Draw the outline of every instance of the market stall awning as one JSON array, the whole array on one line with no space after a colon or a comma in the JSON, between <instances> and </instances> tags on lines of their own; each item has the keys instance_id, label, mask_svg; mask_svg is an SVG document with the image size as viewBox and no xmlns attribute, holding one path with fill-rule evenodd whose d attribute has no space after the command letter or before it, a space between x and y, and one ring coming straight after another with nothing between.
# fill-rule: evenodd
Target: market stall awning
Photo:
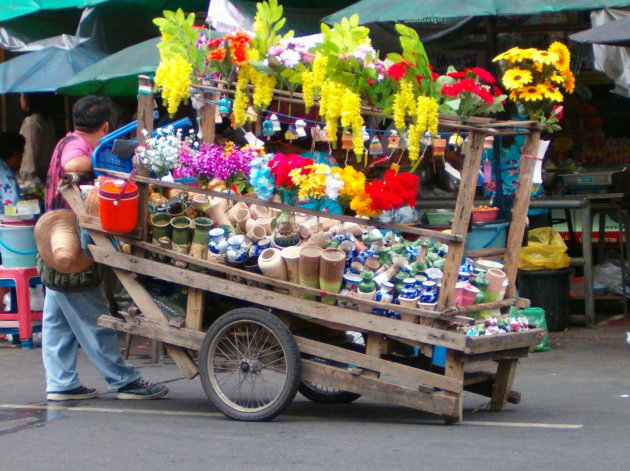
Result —
<instances>
[{"instance_id":1,"label":"market stall awning","mask_svg":"<svg viewBox=\"0 0 630 471\"><path fill-rule=\"evenodd\" d=\"M498 16L541 13L574 10L589 10L613 7L621 7L630 5L630 0L481 0L425 0L421 2L417 0L399 0L392 2L385 2L381 0L361 0L321 20L327 23L339 22L343 18L358 13L362 24L378 22L420 22L434 18L444 18L474 16Z\"/></svg>"},{"instance_id":2,"label":"market stall awning","mask_svg":"<svg viewBox=\"0 0 630 471\"><path fill-rule=\"evenodd\" d=\"M630 47L630 14L624 18L577 33L570 35L569 38L577 42L582 42L606 45Z\"/></svg>"},{"instance_id":3,"label":"market stall awning","mask_svg":"<svg viewBox=\"0 0 630 471\"><path fill-rule=\"evenodd\" d=\"M80 45L76 47L66 49L58 47L51 47L21 55L10 60L0 64L0 93L35 92L50 92L55 91L63 84L80 71L106 57L106 53L84 45Z\"/></svg>"}]
</instances>

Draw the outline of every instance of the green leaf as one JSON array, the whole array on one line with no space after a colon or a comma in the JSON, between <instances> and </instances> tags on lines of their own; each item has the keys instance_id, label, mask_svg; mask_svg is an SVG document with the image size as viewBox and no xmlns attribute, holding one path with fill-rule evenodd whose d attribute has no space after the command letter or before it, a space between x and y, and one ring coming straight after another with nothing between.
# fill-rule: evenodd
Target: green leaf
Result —
<instances>
[{"instance_id":1,"label":"green leaf","mask_svg":"<svg viewBox=\"0 0 630 471\"><path fill-rule=\"evenodd\" d=\"M457 111L459 108L461 101L462 100L458 98L453 100L448 100L443 103L453 110Z\"/></svg>"}]
</instances>

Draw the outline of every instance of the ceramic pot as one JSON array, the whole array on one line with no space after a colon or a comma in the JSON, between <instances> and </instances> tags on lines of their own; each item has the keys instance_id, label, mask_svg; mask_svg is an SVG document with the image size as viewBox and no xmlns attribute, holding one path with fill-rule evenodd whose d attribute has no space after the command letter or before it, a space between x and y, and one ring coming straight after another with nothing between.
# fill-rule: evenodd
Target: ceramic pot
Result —
<instances>
[{"instance_id":1,"label":"ceramic pot","mask_svg":"<svg viewBox=\"0 0 630 471\"><path fill-rule=\"evenodd\" d=\"M220 227L218 228L214 228L209 231L209 235L210 239L209 244L209 252L216 254L226 254L228 247L228 242L225 236L225 230Z\"/></svg>"},{"instance_id":2,"label":"ceramic pot","mask_svg":"<svg viewBox=\"0 0 630 471\"><path fill-rule=\"evenodd\" d=\"M202 213L205 213L211 204L210 200L208 196L203 194L195 194L192 199L191 202L193 208Z\"/></svg>"},{"instance_id":3,"label":"ceramic pot","mask_svg":"<svg viewBox=\"0 0 630 471\"><path fill-rule=\"evenodd\" d=\"M420 293L420 301L424 303L432 303L437 301L438 297L438 288L437 284L433 281L427 281L422 283L422 290Z\"/></svg>"},{"instance_id":4,"label":"ceramic pot","mask_svg":"<svg viewBox=\"0 0 630 471\"><path fill-rule=\"evenodd\" d=\"M405 278L403 281L403 288L399 295L399 300L406 299L414 299L418 297L418 292L416 288L416 282L415 278Z\"/></svg>"},{"instance_id":5,"label":"ceramic pot","mask_svg":"<svg viewBox=\"0 0 630 471\"><path fill-rule=\"evenodd\" d=\"M418 302L417 305L418 308L423 310L430 311L436 311L437 307L437 302L433 303L426 303Z\"/></svg>"},{"instance_id":6,"label":"ceramic pot","mask_svg":"<svg viewBox=\"0 0 630 471\"><path fill-rule=\"evenodd\" d=\"M417 308L417 305L420 298L421 297L417 296L413 298L409 298L399 297L398 299L400 306L410 308ZM407 314L402 312L400 314L401 320L414 323L418 323L419 319L418 317L411 314Z\"/></svg>"},{"instance_id":7,"label":"ceramic pot","mask_svg":"<svg viewBox=\"0 0 630 471\"><path fill-rule=\"evenodd\" d=\"M233 215L233 220L235 227L239 227L243 232L246 232L246 224L249 219L252 219L248 208L239 207L234 210Z\"/></svg>"},{"instance_id":8,"label":"ceramic pot","mask_svg":"<svg viewBox=\"0 0 630 471\"><path fill-rule=\"evenodd\" d=\"M490 292L496 293L500 292L503 288L504 282L506 278L506 274L502 271L494 268L489 268L486 273L486 277L488 281L488 285L487 290Z\"/></svg>"},{"instance_id":9,"label":"ceramic pot","mask_svg":"<svg viewBox=\"0 0 630 471\"><path fill-rule=\"evenodd\" d=\"M358 292L358 287L361 280L360 275L352 273L348 273L343 276L343 287L340 292L341 295L352 297L356 297ZM358 310L359 308L358 304L343 300L339 300L337 304L341 307L354 310Z\"/></svg>"},{"instance_id":10,"label":"ceramic pot","mask_svg":"<svg viewBox=\"0 0 630 471\"><path fill-rule=\"evenodd\" d=\"M213 220L216 225L229 225L230 221L226 214L227 207L228 201L222 198L215 198L211 200L209 207L205 211L209 218Z\"/></svg>"},{"instance_id":11,"label":"ceramic pot","mask_svg":"<svg viewBox=\"0 0 630 471\"><path fill-rule=\"evenodd\" d=\"M228 244L229 246L226 253L229 263L233 265L242 264L248 256L248 252L244 246L244 241L245 237L242 235L236 235L228 238Z\"/></svg>"},{"instance_id":12,"label":"ceramic pot","mask_svg":"<svg viewBox=\"0 0 630 471\"><path fill-rule=\"evenodd\" d=\"M320 261L323 250L319 247L314 246L302 247L300 251L299 268L299 285L315 288L319 288L319 279ZM316 295L302 295L307 299L316 300Z\"/></svg>"},{"instance_id":13,"label":"ceramic pot","mask_svg":"<svg viewBox=\"0 0 630 471\"><path fill-rule=\"evenodd\" d=\"M254 204L249 207L251 217L255 220L257 220L263 218L268 218L269 216L269 208L268 208L264 206Z\"/></svg>"},{"instance_id":14,"label":"ceramic pot","mask_svg":"<svg viewBox=\"0 0 630 471\"><path fill-rule=\"evenodd\" d=\"M190 249L191 235L190 230L192 222L187 216L178 216L171 219L172 237L172 251L183 254L188 254ZM185 267L188 265L184 262L175 261L175 265L179 267Z\"/></svg>"},{"instance_id":15,"label":"ceramic pot","mask_svg":"<svg viewBox=\"0 0 630 471\"><path fill-rule=\"evenodd\" d=\"M156 213L151 216L152 230L152 244L171 250L171 236L172 228L170 224L171 216L166 213ZM169 258L168 256L156 254L154 259L164 262L168 262Z\"/></svg>"},{"instance_id":16,"label":"ceramic pot","mask_svg":"<svg viewBox=\"0 0 630 471\"><path fill-rule=\"evenodd\" d=\"M382 272L375 275L374 280L376 284L380 287L384 282L388 282L394 278L399 271L399 267L393 265Z\"/></svg>"},{"instance_id":17,"label":"ceramic pot","mask_svg":"<svg viewBox=\"0 0 630 471\"><path fill-rule=\"evenodd\" d=\"M327 248L331 244L331 239L329 235L322 231L320 231L310 236L312 237L307 241L307 245L320 247L323 249ZM344 260L345 258L345 252L344 254Z\"/></svg>"},{"instance_id":18,"label":"ceramic pot","mask_svg":"<svg viewBox=\"0 0 630 471\"><path fill-rule=\"evenodd\" d=\"M339 293L343 279L343 274L345 266L345 253L338 249L327 249L322 252L320 263L319 281L321 289L334 293ZM335 304L336 299L329 297L322 297L321 302L328 304Z\"/></svg>"},{"instance_id":19,"label":"ceramic pot","mask_svg":"<svg viewBox=\"0 0 630 471\"><path fill-rule=\"evenodd\" d=\"M203 217L199 217L192 220L193 230L192 242L190 248L190 255L196 258L203 260L207 259L209 237L209 232L213 222L209 218ZM200 266L192 266L189 268L199 271L205 269Z\"/></svg>"},{"instance_id":20,"label":"ceramic pot","mask_svg":"<svg viewBox=\"0 0 630 471\"><path fill-rule=\"evenodd\" d=\"M260 240L250 248L250 256L252 256L259 257L262 252L266 249L271 247L271 240L267 237L265 237Z\"/></svg>"},{"instance_id":21,"label":"ceramic pot","mask_svg":"<svg viewBox=\"0 0 630 471\"><path fill-rule=\"evenodd\" d=\"M263 274L268 277L286 281L287 279L287 272L284 260L283 259L280 250L273 248L266 248L261 254L258 259L258 264Z\"/></svg>"},{"instance_id":22,"label":"ceramic pot","mask_svg":"<svg viewBox=\"0 0 630 471\"><path fill-rule=\"evenodd\" d=\"M479 289L469 284L467 284L464 288L461 301L463 306L474 304L475 300L480 293Z\"/></svg>"},{"instance_id":23,"label":"ceramic pot","mask_svg":"<svg viewBox=\"0 0 630 471\"><path fill-rule=\"evenodd\" d=\"M258 218L260 219L256 220L256 224L262 226L265 230L267 236L271 236L272 234L271 221L273 221L269 218Z\"/></svg>"},{"instance_id":24,"label":"ceramic pot","mask_svg":"<svg viewBox=\"0 0 630 471\"><path fill-rule=\"evenodd\" d=\"M258 264L258 256L252 256L254 257L249 257L244 261L243 265L243 269L248 272L256 274L262 275L262 271ZM266 284L247 279L245 279L245 284L252 287L265 288Z\"/></svg>"},{"instance_id":25,"label":"ceramic pot","mask_svg":"<svg viewBox=\"0 0 630 471\"><path fill-rule=\"evenodd\" d=\"M229 221L232 225L237 226L237 222L235 216L236 216L236 212L240 209L245 209L249 212L248 206L243 202L237 202L231 206L227 211L226 214L229 220Z\"/></svg>"},{"instance_id":26,"label":"ceramic pot","mask_svg":"<svg viewBox=\"0 0 630 471\"><path fill-rule=\"evenodd\" d=\"M374 300L376 294L376 290L375 289L370 292L364 292L360 290L358 291L356 295L358 299L367 300ZM372 311L372 307L365 305L359 305L358 309L360 312L364 312L368 313Z\"/></svg>"},{"instance_id":27,"label":"ceramic pot","mask_svg":"<svg viewBox=\"0 0 630 471\"><path fill-rule=\"evenodd\" d=\"M262 239L266 237L266 233L264 227L259 225L254 225L247 233L247 237L255 244Z\"/></svg>"},{"instance_id":28,"label":"ceramic pot","mask_svg":"<svg viewBox=\"0 0 630 471\"><path fill-rule=\"evenodd\" d=\"M368 293L375 292L376 287L375 283L373 279L374 277L374 273L368 270L363 270L360 275L362 279L361 283L359 285L359 292Z\"/></svg>"},{"instance_id":29,"label":"ceramic pot","mask_svg":"<svg viewBox=\"0 0 630 471\"><path fill-rule=\"evenodd\" d=\"M281 255L285 263L287 275L287 281L292 283L299 284L299 264L301 247L293 246L291 247L287 247L281 250ZM293 290L289 290L289 293L295 296L299 296L299 291Z\"/></svg>"},{"instance_id":30,"label":"ceramic pot","mask_svg":"<svg viewBox=\"0 0 630 471\"><path fill-rule=\"evenodd\" d=\"M380 268L381 264L378 258L374 257L371 257L366 260L364 264L364 268L373 272L375 272Z\"/></svg>"},{"instance_id":31,"label":"ceramic pot","mask_svg":"<svg viewBox=\"0 0 630 471\"><path fill-rule=\"evenodd\" d=\"M361 226L359 224L350 222L344 222L341 226L341 231L339 232L346 233L350 232L353 236L358 237L359 237L363 234L363 230Z\"/></svg>"}]
</instances>

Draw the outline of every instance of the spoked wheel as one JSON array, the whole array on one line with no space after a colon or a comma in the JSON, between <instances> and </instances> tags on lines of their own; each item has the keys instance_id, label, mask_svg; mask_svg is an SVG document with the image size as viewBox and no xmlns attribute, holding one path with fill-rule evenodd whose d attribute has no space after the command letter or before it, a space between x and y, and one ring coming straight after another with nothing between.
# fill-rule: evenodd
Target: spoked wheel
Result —
<instances>
[{"instance_id":1,"label":"spoked wheel","mask_svg":"<svg viewBox=\"0 0 630 471\"><path fill-rule=\"evenodd\" d=\"M297 343L287 327L276 317L268 312L254 308L241 308L228 312L217 319L211 326L206 335L200 351L200 378L207 396L222 413L233 419L247 421L263 421L270 420L284 410L291 402L296 394L301 374L301 363Z\"/></svg>"},{"instance_id":2,"label":"spoked wheel","mask_svg":"<svg viewBox=\"0 0 630 471\"><path fill-rule=\"evenodd\" d=\"M337 388L310 382L311 381L302 380L299 385L298 391L308 399L316 403L339 404L346 404L354 401L361 397L361 395L351 392L341 390ZM326 364L334 366L348 366L320 357L309 357L309 359Z\"/></svg>"}]
</instances>

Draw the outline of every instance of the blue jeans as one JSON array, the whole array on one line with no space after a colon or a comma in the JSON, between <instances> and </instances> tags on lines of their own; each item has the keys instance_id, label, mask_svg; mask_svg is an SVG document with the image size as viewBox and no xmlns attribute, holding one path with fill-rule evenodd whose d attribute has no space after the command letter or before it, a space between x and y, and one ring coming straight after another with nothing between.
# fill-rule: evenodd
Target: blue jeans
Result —
<instances>
[{"instance_id":1,"label":"blue jeans","mask_svg":"<svg viewBox=\"0 0 630 471\"><path fill-rule=\"evenodd\" d=\"M96 325L98 316L109 312L109 306L104 294L103 286L74 293L65 293L48 289L46 293L43 312L42 345L43 360L46 371L47 392L69 391L81 386L76 368L78 344L80 344L87 356L107 383L111 390L120 388L140 378L141 374L136 368L124 361L121 354L116 331Z\"/></svg>"}]
</instances>

